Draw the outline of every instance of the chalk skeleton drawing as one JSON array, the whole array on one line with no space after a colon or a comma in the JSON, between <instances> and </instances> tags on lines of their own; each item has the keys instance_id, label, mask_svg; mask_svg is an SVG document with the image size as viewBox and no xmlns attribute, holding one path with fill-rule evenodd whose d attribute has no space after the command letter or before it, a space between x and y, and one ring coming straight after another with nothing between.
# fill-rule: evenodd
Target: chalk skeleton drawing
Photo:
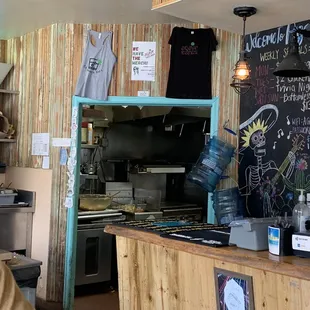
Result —
<instances>
[{"instance_id":1,"label":"chalk skeleton drawing","mask_svg":"<svg viewBox=\"0 0 310 310\"><path fill-rule=\"evenodd\" d=\"M249 147L252 150L257 161L257 165L249 165L245 170L245 186L240 189L247 197L252 194L254 190L258 190L263 200L263 217L273 216L277 212L275 207L276 201L273 197L280 196L285 191L285 186L281 192L276 191L275 186L280 176L289 179L293 173L296 159L295 153L301 146L300 141L296 141L297 145L290 151L279 169L274 161L270 160L264 163L263 159L266 155L266 138L265 134L273 127L277 120L279 115L278 109L275 105L267 104L256 111L253 116L243 123L240 126L241 139L243 144L240 150L240 153ZM273 178L268 176L274 174Z\"/></svg>"}]
</instances>

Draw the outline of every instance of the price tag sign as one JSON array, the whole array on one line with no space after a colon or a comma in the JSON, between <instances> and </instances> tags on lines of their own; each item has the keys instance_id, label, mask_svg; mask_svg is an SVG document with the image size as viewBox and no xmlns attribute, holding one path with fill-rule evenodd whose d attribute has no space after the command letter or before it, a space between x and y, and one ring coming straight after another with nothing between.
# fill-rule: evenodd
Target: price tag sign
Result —
<instances>
[{"instance_id":1,"label":"price tag sign","mask_svg":"<svg viewBox=\"0 0 310 310\"><path fill-rule=\"evenodd\" d=\"M150 96L150 92L148 91L138 91L138 97L149 97Z\"/></svg>"}]
</instances>

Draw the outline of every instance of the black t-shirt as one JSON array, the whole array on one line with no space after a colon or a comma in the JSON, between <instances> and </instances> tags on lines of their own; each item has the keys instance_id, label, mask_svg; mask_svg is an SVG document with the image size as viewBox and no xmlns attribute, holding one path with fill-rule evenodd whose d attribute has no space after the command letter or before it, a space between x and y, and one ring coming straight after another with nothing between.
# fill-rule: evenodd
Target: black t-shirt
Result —
<instances>
[{"instance_id":1,"label":"black t-shirt","mask_svg":"<svg viewBox=\"0 0 310 310\"><path fill-rule=\"evenodd\" d=\"M170 38L169 43L171 46L170 69L166 97L175 98L202 99L212 99L211 84L211 74L212 52L216 50L217 41L213 31L211 28L205 29L189 29L182 27L175 27Z\"/></svg>"}]
</instances>

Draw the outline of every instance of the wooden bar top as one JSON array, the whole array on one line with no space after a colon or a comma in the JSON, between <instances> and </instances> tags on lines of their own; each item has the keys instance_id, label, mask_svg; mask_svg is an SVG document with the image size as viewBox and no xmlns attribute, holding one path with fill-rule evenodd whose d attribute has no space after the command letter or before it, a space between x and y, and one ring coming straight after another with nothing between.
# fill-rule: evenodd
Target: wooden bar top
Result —
<instances>
[{"instance_id":1,"label":"wooden bar top","mask_svg":"<svg viewBox=\"0 0 310 310\"><path fill-rule=\"evenodd\" d=\"M310 280L310 259L293 256L289 256L281 257L270 254L268 251L258 251L260 252L246 250L233 246L216 248L207 246L160 237L159 235L149 232L140 230L136 230L129 227L125 227L114 225L107 225L105 228L105 232L111 234L144 242L150 243L169 248L197 255L228 262L263 270L305 280Z\"/></svg>"}]
</instances>

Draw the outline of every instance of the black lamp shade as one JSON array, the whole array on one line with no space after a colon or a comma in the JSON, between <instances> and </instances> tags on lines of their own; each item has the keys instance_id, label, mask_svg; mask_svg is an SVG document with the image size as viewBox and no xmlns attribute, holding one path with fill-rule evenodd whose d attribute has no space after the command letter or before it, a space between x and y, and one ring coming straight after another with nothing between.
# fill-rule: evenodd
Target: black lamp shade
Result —
<instances>
[{"instance_id":1,"label":"black lamp shade","mask_svg":"<svg viewBox=\"0 0 310 310\"><path fill-rule=\"evenodd\" d=\"M310 71L305 64L301 59L299 53L290 53L280 64L274 72L274 75L284 77L301 77L310 76Z\"/></svg>"},{"instance_id":2,"label":"black lamp shade","mask_svg":"<svg viewBox=\"0 0 310 310\"><path fill-rule=\"evenodd\" d=\"M296 31L293 35L293 39L290 43L290 48L288 56L284 59L273 73L274 75L282 77L303 77L310 76L310 71L305 64L301 59L299 52L299 48L297 40L297 36Z\"/></svg>"}]
</instances>

